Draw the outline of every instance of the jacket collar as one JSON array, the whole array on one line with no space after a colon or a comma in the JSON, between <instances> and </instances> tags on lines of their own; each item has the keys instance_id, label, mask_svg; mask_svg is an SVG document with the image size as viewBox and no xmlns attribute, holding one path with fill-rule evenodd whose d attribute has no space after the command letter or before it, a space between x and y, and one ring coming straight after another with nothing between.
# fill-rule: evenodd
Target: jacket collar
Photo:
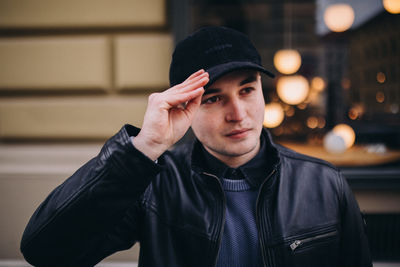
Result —
<instances>
[{"instance_id":1,"label":"jacket collar","mask_svg":"<svg viewBox=\"0 0 400 267\"><path fill-rule=\"evenodd\" d=\"M279 162L278 152L271 140L269 132L264 128L260 136L261 146L260 151L255 157L245 164L235 170L241 172L246 180L254 187L259 187L261 184L276 167ZM198 140L195 140L192 151L191 160L192 169L197 172L201 173L208 172L220 178L225 175L229 168L228 166L207 152L205 150L202 145ZM213 164L206 164L212 159ZM205 153L209 154L205 155Z\"/></svg>"}]
</instances>

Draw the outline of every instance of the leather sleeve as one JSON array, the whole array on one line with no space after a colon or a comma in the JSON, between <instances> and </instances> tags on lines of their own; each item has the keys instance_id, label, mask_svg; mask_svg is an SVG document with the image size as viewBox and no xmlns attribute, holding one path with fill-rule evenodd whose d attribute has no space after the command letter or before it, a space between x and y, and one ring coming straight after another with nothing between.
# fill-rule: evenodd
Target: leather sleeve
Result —
<instances>
[{"instance_id":1,"label":"leather sleeve","mask_svg":"<svg viewBox=\"0 0 400 267\"><path fill-rule=\"evenodd\" d=\"M361 214L358 204L345 178L340 174L340 180L342 189L341 210L341 242L340 246L341 250L341 262L340 266L350 267L372 267L370 252L366 232L366 226Z\"/></svg>"},{"instance_id":2,"label":"leather sleeve","mask_svg":"<svg viewBox=\"0 0 400 267\"><path fill-rule=\"evenodd\" d=\"M140 130L130 125L125 125L118 133L107 141L98 155L79 169L69 178L52 192L37 209L31 218L24 232L21 243L21 250L26 260L34 266L92 266L107 256L117 251L130 248L139 238L138 229L141 219L141 211L140 199L153 178L160 172L161 167L134 148L129 136L136 135Z\"/></svg>"}]
</instances>

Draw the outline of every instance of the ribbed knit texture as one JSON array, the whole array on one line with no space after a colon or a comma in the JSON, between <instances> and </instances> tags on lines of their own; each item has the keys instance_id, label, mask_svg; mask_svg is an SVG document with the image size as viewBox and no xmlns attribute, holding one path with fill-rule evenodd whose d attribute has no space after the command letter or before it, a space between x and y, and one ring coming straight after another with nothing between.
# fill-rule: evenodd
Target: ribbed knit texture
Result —
<instances>
[{"instance_id":1,"label":"ribbed knit texture","mask_svg":"<svg viewBox=\"0 0 400 267\"><path fill-rule=\"evenodd\" d=\"M221 179L222 186L226 194L228 190L229 191L236 192L244 191L248 191L252 188L251 187L248 182L244 179L236 180L228 179L222 178L224 179Z\"/></svg>"},{"instance_id":2,"label":"ribbed knit texture","mask_svg":"<svg viewBox=\"0 0 400 267\"><path fill-rule=\"evenodd\" d=\"M255 267L262 266L262 260L260 251L255 217L256 205L256 199L258 194L258 190L252 187L245 179L237 180L221 179L222 184L226 197L226 209L225 224L217 263L217 267Z\"/></svg>"}]
</instances>

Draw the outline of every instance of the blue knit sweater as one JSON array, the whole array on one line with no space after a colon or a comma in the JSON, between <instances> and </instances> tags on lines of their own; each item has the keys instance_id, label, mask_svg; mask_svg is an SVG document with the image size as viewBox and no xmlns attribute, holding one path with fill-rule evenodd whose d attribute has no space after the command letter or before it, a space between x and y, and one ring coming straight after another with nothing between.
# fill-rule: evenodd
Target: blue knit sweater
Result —
<instances>
[{"instance_id":1,"label":"blue knit sweater","mask_svg":"<svg viewBox=\"0 0 400 267\"><path fill-rule=\"evenodd\" d=\"M235 180L221 179L226 198L226 209L225 224L217 264L218 267L246 267L250 266L255 267L262 266L262 260L259 245L258 234L255 217L256 205L256 201L258 190L250 186L245 179Z\"/></svg>"}]
</instances>

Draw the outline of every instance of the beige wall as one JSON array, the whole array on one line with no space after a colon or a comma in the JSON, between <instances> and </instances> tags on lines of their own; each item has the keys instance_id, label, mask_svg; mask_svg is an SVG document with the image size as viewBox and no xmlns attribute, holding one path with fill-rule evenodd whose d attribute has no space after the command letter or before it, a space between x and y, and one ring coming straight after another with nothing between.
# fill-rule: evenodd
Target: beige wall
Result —
<instances>
[{"instance_id":1,"label":"beige wall","mask_svg":"<svg viewBox=\"0 0 400 267\"><path fill-rule=\"evenodd\" d=\"M168 85L168 69L172 47L172 38L167 26L165 0L140 1L136 0L116 0L56 1L46 0L16 1L0 0L0 140L19 139L104 139L114 133L118 126L128 122L139 126L146 106L146 98L151 91L165 89Z\"/></svg>"},{"instance_id":2,"label":"beige wall","mask_svg":"<svg viewBox=\"0 0 400 267\"><path fill-rule=\"evenodd\" d=\"M140 127L147 103L149 93L168 88L168 71L173 42L167 19L167 0L93 0L77 1L32 0L28 1L0 0L0 237L0 259L22 259L19 249L19 243L24 228L31 214L52 189L73 173L79 166L97 154L103 142L121 128L123 124L130 123ZM119 253L107 260L137 260L138 247L125 252Z\"/></svg>"},{"instance_id":3,"label":"beige wall","mask_svg":"<svg viewBox=\"0 0 400 267\"><path fill-rule=\"evenodd\" d=\"M0 139L5 140L12 138L63 138L68 139L81 138L106 138L115 131L115 127L103 127L109 125L114 126L129 122L140 126L145 107L147 95L152 90L158 90L168 87L168 69L172 44L171 36L166 33L133 33L125 35L34 37L0 38L0 93L4 96L0 98ZM101 119L102 123L92 123ZM89 125L92 132L86 131Z\"/></svg>"}]
</instances>

